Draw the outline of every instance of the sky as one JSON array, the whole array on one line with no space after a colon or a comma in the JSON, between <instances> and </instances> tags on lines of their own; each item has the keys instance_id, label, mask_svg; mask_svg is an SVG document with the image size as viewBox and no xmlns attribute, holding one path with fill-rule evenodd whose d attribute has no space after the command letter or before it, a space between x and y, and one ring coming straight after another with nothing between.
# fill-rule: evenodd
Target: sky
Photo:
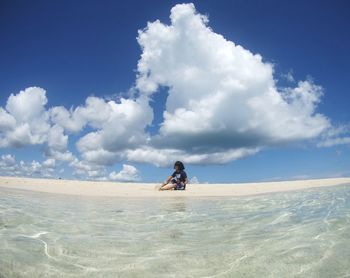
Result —
<instances>
[{"instance_id":1,"label":"sky","mask_svg":"<svg viewBox=\"0 0 350 278\"><path fill-rule=\"evenodd\" d=\"M350 5L348 1L237 1L203 1L183 2L163 1L21 1L0 1L0 175L28 176L98 180L160 182L172 173L173 162L182 160L192 182L242 182L350 176L350 96L348 86L350 56L347 51L350 47Z\"/></svg>"}]
</instances>

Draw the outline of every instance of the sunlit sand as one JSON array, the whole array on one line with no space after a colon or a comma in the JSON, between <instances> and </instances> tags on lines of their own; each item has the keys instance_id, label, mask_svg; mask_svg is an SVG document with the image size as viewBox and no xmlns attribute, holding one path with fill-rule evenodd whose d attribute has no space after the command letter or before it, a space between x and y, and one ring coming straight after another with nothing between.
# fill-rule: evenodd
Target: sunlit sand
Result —
<instances>
[{"instance_id":1,"label":"sunlit sand","mask_svg":"<svg viewBox=\"0 0 350 278\"><path fill-rule=\"evenodd\" d=\"M61 194L91 196L108 196L131 197L176 197L180 196L195 197L243 196L290 191L319 187L340 185L350 183L350 178L337 178L321 179L271 182L247 183L213 184L188 184L186 191L174 191L160 192L156 190L157 183L121 183L93 181L64 180L52 179L38 179L14 177L0 177L0 186L9 188Z\"/></svg>"}]
</instances>

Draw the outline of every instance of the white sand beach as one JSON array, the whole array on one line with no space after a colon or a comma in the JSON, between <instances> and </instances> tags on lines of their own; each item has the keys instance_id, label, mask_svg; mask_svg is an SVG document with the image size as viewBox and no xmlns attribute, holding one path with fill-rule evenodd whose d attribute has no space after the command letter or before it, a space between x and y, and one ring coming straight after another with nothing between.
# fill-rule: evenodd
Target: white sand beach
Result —
<instances>
[{"instance_id":1,"label":"white sand beach","mask_svg":"<svg viewBox=\"0 0 350 278\"><path fill-rule=\"evenodd\" d=\"M155 189L156 183L122 183L94 181L62 180L56 179L45 179L14 177L0 177L0 187L50 193L87 196L104 196L127 197L177 197L181 196L192 197L214 197L237 196L244 196L280 192L292 191L320 187L341 185L342 184L350 184L350 177L304 180L267 182L249 183L213 184L188 184L186 191L159 191Z\"/></svg>"}]
</instances>

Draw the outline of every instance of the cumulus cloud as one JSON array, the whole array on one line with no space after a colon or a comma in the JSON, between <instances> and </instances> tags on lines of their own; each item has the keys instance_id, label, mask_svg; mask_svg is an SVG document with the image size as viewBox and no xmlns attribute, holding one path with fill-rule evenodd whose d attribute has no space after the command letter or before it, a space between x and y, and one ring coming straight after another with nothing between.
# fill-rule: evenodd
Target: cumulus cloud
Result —
<instances>
[{"instance_id":1,"label":"cumulus cloud","mask_svg":"<svg viewBox=\"0 0 350 278\"><path fill-rule=\"evenodd\" d=\"M70 166L76 176L93 179L138 180L139 174L135 167L124 163L122 171L108 174L106 167L119 162L144 162L166 167L178 159L191 164L216 164L225 163L254 154L269 146L280 146L311 139L322 139L318 146L329 146L348 142L346 135L341 138L329 134L333 128L328 118L316 111L323 94L323 88L309 79L296 82L290 72L285 78L293 83L294 87L278 88L273 64L266 62L260 54L254 53L214 32L208 25L209 21L207 17L198 13L193 4L178 4L171 9L169 25L158 20L148 23L145 29L139 31L137 39L142 51L138 64L135 84L131 87L129 97L107 98L88 96L83 104L68 109L62 105L46 108L47 100L45 89L31 87L9 97L5 107L0 107L0 148L21 147L29 145L43 145L45 159L42 163L36 162L14 164L27 173L53 170L61 162ZM163 120L157 132L151 136L146 129L152 124L154 115L150 102L159 88L168 88ZM67 148L70 134L78 137L76 148L79 155L75 155ZM0 162L5 165L5 157Z\"/></svg>"},{"instance_id":2,"label":"cumulus cloud","mask_svg":"<svg viewBox=\"0 0 350 278\"><path fill-rule=\"evenodd\" d=\"M88 161L79 160L79 159L75 157L74 160L69 163L69 165L73 170L73 175L80 178L95 179L101 179L106 176L106 170L104 166L87 162Z\"/></svg>"},{"instance_id":3,"label":"cumulus cloud","mask_svg":"<svg viewBox=\"0 0 350 278\"><path fill-rule=\"evenodd\" d=\"M165 155L172 149L187 154L183 157L197 157L192 162L205 163L209 158L210 163L227 162L245 154L255 153L259 148L272 145L288 143L317 137L331 125L327 117L315 112L323 92L322 88L309 80L299 82L297 87L278 91L274 79L273 65L263 61L261 55L253 53L216 33L208 25L208 18L196 12L193 4L180 4L172 8L170 17L171 24L167 25L157 21L149 23L145 29L139 32L138 40L143 52L138 63L138 77L136 83L137 88L146 95L152 95L162 86L169 87L164 118L158 134L152 138L151 146Z\"/></svg>"},{"instance_id":4,"label":"cumulus cloud","mask_svg":"<svg viewBox=\"0 0 350 278\"><path fill-rule=\"evenodd\" d=\"M42 164L43 167L50 169L54 169L56 165L56 160L52 158L48 158L50 159L46 159Z\"/></svg>"},{"instance_id":5,"label":"cumulus cloud","mask_svg":"<svg viewBox=\"0 0 350 278\"><path fill-rule=\"evenodd\" d=\"M105 121L108 119L111 112L111 106L108 105L104 99L96 97L91 96L86 99L85 105L79 106L74 109L67 110L65 107L61 106L54 107L50 109L50 114L53 122L63 127L67 130L71 132L79 132L84 127L88 124L93 128L101 128ZM110 102L114 104L114 101Z\"/></svg>"},{"instance_id":6,"label":"cumulus cloud","mask_svg":"<svg viewBox=\"0 0 350 278\"><path fill-rule=\"evenodd\" d=\"M53 175L55 165L53 160L47 160L42 164L35 160L28 162L20 161L18 164L14 156L10 154L0 156L0 174L10 176L25 176L34 177L32 176L41 177L52 177Z\"/></svg>"},{"instance_id":7,"label":"cumulus cloud","mask_svg":"<svg viewBox=\"0 0 350 278\"><path fill-rule=\"evenodd\" d=\"M21 147L27 145L43 144L46 140L48 131L49 131L50 127L47 121L48 116L44 106L46 105L47 101L45 90L37 87L30 87L16 94L11 94L8 99L6 105L6 110L1 107L0 110L0 147Z\"/></svg>"},{"instance_id":8,"label":"cumulus cloud","mask_svg":"<svg viewBox=\"0 0 350 278\"><path fill-rule=\"evenodd\" d=\"M47 103L46 91L44 89L37 87L30 87L16 94L11 94L8 98L5 109L0 106L0 147L14 147L18 148L30 145L41 145L45 144L45 152L46 156L59 160L68 161L72 159L72 155L67 149L68 136L64 134L64 129L60 126L51 124L49 111L44 107Z\"/></svg>"},{"instance_id":9,"label":"cumulus cloud","mask_svg":"<svg viewBox=\"0 0 350 278\"><path fill-rule=\"evenodd\" d=\"M16 163L14 156L10 154L6 154L8 155L2 155L0 161L0 167L3 169L12 169L12 168Z\"/></svg>"},{"instance_id":10,"label":"cumulus cloud","mask_svg":"<svg viewBox=\"0 0 350 278\"><path fill-rule=\"evenodd\" d=\"M61 126L54 124L50 129L48 133L47 143L46 146L45 153L47 157L60 161L64 161L68 162L73 160L75 158L74 157L70 151L68 151L68 135L64 134L64 130Z\"/></svg>"},{"instance_id":11,"label":"cumulus cloud","mask_svg":"<svg viewBox=\"0 0 350 278\"><path fill-rule=\"evenodd\" d=\"M141 179L139 175L139 171L133 166L131 165L123 164L122 170L119 172L114 172L114 171L109 174L109 177L111 180L125 182L131 182L138 181Z\"/></svg>"},{"instance_id":12,"label":"cumulus cloud","mask_svg":"<svg viewBox=\"0 0 350 278\"><path fill-rule=\"evenodd\" d=\"M148 135L144 132L147 125L151 124L153 117L153 113L147 97L140 97L136 99L127 99L121 98L119 102L100 100L100 107L93 110L99 109L103 109L105 113L104 119L99 122L88 122L97 130L91 132L80 138L77 144L77 148L80 152L85 160L93 163L105 165L110 165L122 159L125 155L124 153L126 149L135 148L146 143L148 139Z\"/></svg>"},{"instance_id":13,"label":"cumulus cloud","mask_svg":"<svg viewBox=\"0 0 350 278\"><path fill-rule=\"evenodd\" d=\"M157 149L153 147L144 147L131 150L126 150L126 156L127 160L136 162L145 163L151 163L159 167L172 165L176 160L181 160L186 163L193 164L224 164L237 159L250 155L254 154L259 151L259 148L249 148L227 149L225 153L221 152L201 153L190 153L184 150L163 148L161 149Z\"/></svg>"},{"instance_id":14,"label":"cumulus cloud","mask_svg":"<svg viewBox=\"0 0 350 278\"><path fill-rule=\"evenodd\" d=\"M121 98L117 101L113 100L108 101L102 98L96 97L88 97L85 102L85 105L79 106L74 109L68 110L62 106L50 108L50 113L52 121L69 132L80 132L85 126L89 126L93 130L80 138L76 145L84 160L93 163L101 165L111 165L120 160L124 157L123 150L133 148L144 144L148 141L148 136L145 132L146 126L151 124L153 117L153 112L149 104L149 100L147 96L142 96L136 99L131 99Z\"/></svg>"},{"instance_id":15,"label":"cumulus cloud","mask_svg":"<svg viewBox=\"0 0 350 278\"><path fill-rule=\"evenodd\" d=\"M47 101L45 90L37 87L32 87L15 94L11 94L7 102L6 108L0 108L0 141L1 147L22 147L30 145L43 145L46 159L42 164L36 161L29 163L20 163L16 169L23 174L39 173L43 167L48 171L55 168L57 161L68 162L75 174L81 177L96 178L103 178L106 174L105 166L113 164L125 157L123 150L145 144L148 139L147 135L144 131L145 127L152 122L153 114L146 97L141 97L137 99L128 99L122 98L117 102L113 100L108 101L97 97L87 97L85 104L69 110L61 106L45 108ZM76 145L81 155L82 160L75 157L68 149L68 133L81 133L85 126L89 126L92 131L80 137Z\"/></svg>"},{"instance_id":16,"label":"cumulus cloud","mask_svg":"<svg viewBox=\"0 0 350 278\"><path fill-rule=\"evenodd\" d=\"M118 172L113 171L108 174L106 169L102 163L102 165L89 162L90 161L79 160L75 158L69 165L74 169L74 175L80 178L87 178L93 180L108 180L124 182L128 182L137 181L141 180L139 173L136 167L126 164L122 164L122 170Z\"/></svg>"}]
</instances>

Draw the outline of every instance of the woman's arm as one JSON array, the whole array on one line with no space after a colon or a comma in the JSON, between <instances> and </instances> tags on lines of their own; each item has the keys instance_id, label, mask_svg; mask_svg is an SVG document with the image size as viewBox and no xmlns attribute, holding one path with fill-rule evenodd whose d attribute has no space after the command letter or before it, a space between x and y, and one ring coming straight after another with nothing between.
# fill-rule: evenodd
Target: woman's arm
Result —
<instances>
[{"instance_id":1,"label":"woman's arm","mask_svg":"<svg viewBox=\"0 0 350 278\"><path fill-rule=\"evenodd\" d=\"M171 181L173 177L171 176L170 176L165 180L167 181L163 182L162 186L166 185L167 184Z\"/></svg>"},{"instance_id":2,"label":"woman's arm","mask_svg":"<svg viewBox=\"0 0 350 278\"><path fill-rule=\"evenodd\" d=\"M177 184L169 184L169 183L172 179L174 177L170 176L169 176L166 181L162 184L158 190L169 190L173 189L176 185Z\"/></svg>"}]
</instances>

